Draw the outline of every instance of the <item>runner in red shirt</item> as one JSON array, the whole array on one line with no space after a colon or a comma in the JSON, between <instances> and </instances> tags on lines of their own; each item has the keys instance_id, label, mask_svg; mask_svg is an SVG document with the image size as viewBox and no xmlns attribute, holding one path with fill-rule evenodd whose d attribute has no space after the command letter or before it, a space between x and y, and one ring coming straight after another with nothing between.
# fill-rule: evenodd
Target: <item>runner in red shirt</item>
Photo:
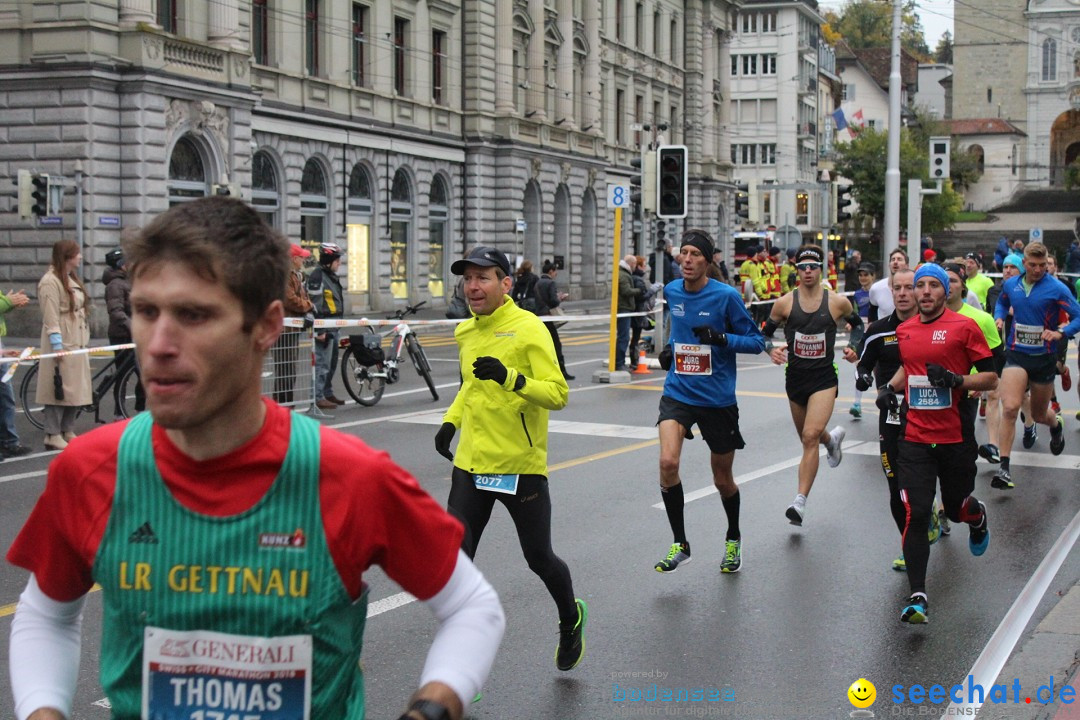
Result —
<instances>
[{"instance_id":1,"label":"runner in red shirt","mask_svg":"<svg viewBox=\"0 0 1080 720\"><path fill-rule=\"evenodd\" d=\"M927 623L926 571L929 555L928 531L938 479L945 511L950 521L969 523L969 546L973 555L982 556L990 542L985 507L972 494L976 473L977 446L973 437L964 437L960 407L968 393L995 389L997 382L992 356L981 330L973 320L945 308L950 279L940 265L926 264L914 273L919 314L898 326L897 335L902 365L890 382L880 389L877 403L882 412L895 411L899 403L896 392L905 390L906 413L904 417L898 457L899 487L907 518L902 541L911 593L902 610L901 620L910 623ZM973 366L978 373L969 374Z\"/></svg>"},{"instance_id":2,"label":"runner in red shirt","mask_svg":"<svg viewBox=\"0 0 1080 720\"><path fill-rule=\"evenodd\" d=\"M368 598L362 576L374 564L431 608L440 623L405 719L459 720L490 670L505 622L497 596L460 547L463 530L402 468L364 443L283 408L260 395L264 356L281 335L289 244L240 200L215 196L174 207L154 220L125 246L132 277L133 336L149 411L78 437L50 465L46 489L9 552L8 560L32 573L13 618L10 647L15 716L20 720L59 720L70 717L78 670L82 606L95 581L102 589L101 679L115 718L212 716L210 694L179 689L227 684L243 717L280 700L281 716L356 719L364 717L363 676L358 667ZM232 664L197 648L223 644L240 649Z\"/></svg>"}]
</instances>

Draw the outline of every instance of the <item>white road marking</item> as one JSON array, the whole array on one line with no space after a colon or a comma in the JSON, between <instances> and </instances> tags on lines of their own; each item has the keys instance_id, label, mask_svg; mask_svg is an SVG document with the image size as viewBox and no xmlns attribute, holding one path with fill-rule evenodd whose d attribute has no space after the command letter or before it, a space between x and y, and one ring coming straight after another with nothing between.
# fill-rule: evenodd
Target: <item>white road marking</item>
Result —
<instances>
[{"instance_id":1,"label":"white road marking","mask_svg":"<svg viewBox=\"0 0 1080 720\"><path fill-rule=\"evenodd\" d=\"M1015 452L1011 454L1012 470L1020 470L1024 468L1075 469L1080 469L1080 456L1074 455L1066 455L1054 456L1046 452ZM876 444L865 443L860 446L852 446L851 454L879 456L880 452ZM981 463L979 463L980 470L988 469ZM845 447L845 452L850 451Z\"/></svg>"},{"instance_id":2,"label":"white road marking","mask_svg":"<svg viewBox=\"0 0 1080 720\"><path fill-rule=\"evenodd\" d=\"M1072 520L1055 542L1014 602L972 667L963 677L973 676L972 685L977 684L988 689L996 680L1053 579L1080 536L1080 512ZM951 703L945 712L945 716L959 716L971 713L960 708L980 708L983 702L975 703Z\"/></svg>"},{"instance_id":3,"label":"white road marking","mask_svg":"<svg viewBox=\"0 0 1080 720\"><path fill-rule=\"evenodd\" d=\"M369 604L367 611L367 620L389 611L416 601L416 597L406 592L400 592Z\"/></svg>"}]
</instances>

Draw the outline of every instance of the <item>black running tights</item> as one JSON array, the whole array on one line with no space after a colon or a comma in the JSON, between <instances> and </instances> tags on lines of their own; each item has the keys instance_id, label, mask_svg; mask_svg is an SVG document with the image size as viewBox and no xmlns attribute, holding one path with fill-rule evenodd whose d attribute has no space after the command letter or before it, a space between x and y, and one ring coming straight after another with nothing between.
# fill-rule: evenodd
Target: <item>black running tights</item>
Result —
<instances>
[{"instance_id":1,"label":"black running tights","mask_svg":"<svg viewBox=\"0 0 1080 720\"><path fill-rule=\"evenodd\" d=\"M561 621L577 621L577 611L570 573L566 563L554 554L551 542L551 505L547 478L542 475L520 475L516 495L480 490L475 487L472 474L455 466L452 475L452 485L448 502L448 511L461 521L466 529L461 548L470 558L474 556L496 500L500 501L507 509L515 525L522 551L530 569L540 577L557 605Z\"/></svg>"}]
</instances>

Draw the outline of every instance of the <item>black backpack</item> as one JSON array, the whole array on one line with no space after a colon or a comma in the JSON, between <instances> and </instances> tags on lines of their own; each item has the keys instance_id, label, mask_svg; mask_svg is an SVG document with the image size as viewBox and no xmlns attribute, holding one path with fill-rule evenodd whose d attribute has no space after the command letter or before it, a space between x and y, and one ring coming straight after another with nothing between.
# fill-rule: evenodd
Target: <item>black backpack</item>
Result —
<instances>
[{"instance_id":1,"label":"black backpack","mask_svg":"<svg viewBox=\"0 0 1080 720\"><path fill-rule=\"evenodd\" d=\"M537 313L538 309L538 303L536 295L536 286L538 279L536 275L530 273L529 275L518 277L512 290L512 298L519 307L530 312Z\"/></svg>"}]
</instances>

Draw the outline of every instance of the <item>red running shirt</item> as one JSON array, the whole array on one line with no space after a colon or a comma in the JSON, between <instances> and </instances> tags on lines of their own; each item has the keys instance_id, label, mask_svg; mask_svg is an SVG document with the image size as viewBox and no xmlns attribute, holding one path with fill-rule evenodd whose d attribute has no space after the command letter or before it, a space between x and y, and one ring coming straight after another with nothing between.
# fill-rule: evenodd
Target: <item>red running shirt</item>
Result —
<instances>
[{"instance_id":1,"label":"red running shirt","mask_svg":"<svg viewBox=\"0 0 1080 720\"><path fill-rule=\"evenodd\" d=\"M379 565L397 584L423 601L443 588L454 569L464 530L406 471L394 463L386 452L374 450L357 438L323 427L320 432L320 500L329 550L349 596L357 599L363 590L362 574L372 565ZM8 561L33 572L45 594L56 601L71 601L88 592L93 584L92 567L109 518L115 486L118 442L127 423L114 423L78 437L50 465L46 488L8 553ZM268 400L263 428L251 441L221 457L198 462L183 454L157 425L152 430L153 453L164 482L179 503L198 513L223 517L245 512L267 492L277 475L289 444L290 411Z\"/></svg>"},{"instance_id":2,"label":"red running shirt","mask_svg":"<svg viewBox=\"0 0 1080 720\"><path fill-rule=\"evenodd\" d=\"M976 362L992 355L984 336L975 321L946 308L941 316L925 324L918 314L902 323L897 329L900 356L907 379L907 407L905 440L927 444L960 443L962 438L959 404L967 391L945 388L931 388L925 380L927 363L933 362L957 374L967 375Z\"/></svg>"}]
</instances>

